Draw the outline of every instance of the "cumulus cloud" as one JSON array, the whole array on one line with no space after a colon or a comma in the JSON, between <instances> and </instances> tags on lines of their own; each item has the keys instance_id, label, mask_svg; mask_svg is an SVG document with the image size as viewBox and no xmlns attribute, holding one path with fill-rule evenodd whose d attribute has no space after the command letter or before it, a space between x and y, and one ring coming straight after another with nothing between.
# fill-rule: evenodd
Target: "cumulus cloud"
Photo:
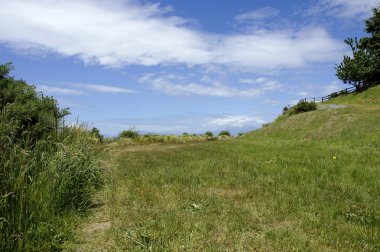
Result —
<instances>
[{"instance_id":1,"label":"cumulus cloud","mask_svg":"<svg viewBox=\"0 0 380 252\"><path fill-rule=\"evenodd\" d=\"M251 125L260 125L264 123L265 123L265 121L257 117L244 115L227 115L222 117L210 120L205 126L210 126L231 127L235 127L239 128Z\"/></svg>"},{"instance_id":2,"label":"cumulus cloud","mask_svg":"<svg viewBox=\"0 0 380 252\"><path fill-rule=\"evenodd\" d=\"M323 28L319 27L310 27L297 31L258 30L245 35L232 35L225 38L216 49L218 62L224 64L237 66L247 68L282 69L303 67L309 63L322 62L339 58L341 54L342 43L333 40Z\"/></svg>"},{"instance_id":3,"label":"cumulus cloud","mask_svg":"<svg viewBox=\"0 0 380 252\"><path fill-rule=\"evenodd\" d=\"M269 80L254 87L243 89L235 88L218 83L212 82L212 85L205 85L193 82L187 83L185 77L172 74L167 75L163 74L159 75L153 74L148 74L139 79L140 83L148 84L155 90L171 95L189 96L194 95L206 96L227 97L255 97L263 94L270 91L276 90L282 87L282 85L274 81Z\"/></svg>"},{"instance_id":4,"label":"cumulus cloud","mask_svg":"<svg viewBox=\"0 0 380 252\"><path fill-rule=\"evenodd\" d=\"M378 0L320 0L316 6L315 5L314 11L320 12L323 11L323 12L327 11L329 14L343 18L367 17L371 15L371 9L379 5L380 3Z\"/></svg>"},{"instance_id":5,"label":"cumulus cloud","mask_svg":"<svg viewBox=\"0 0 380 252\"><path fill-rule=\"evenodd\" d=\"M97 64L107 67L115 68L133 64L146 66L159 65L172 65L183 64L188 66L214 64L225 65L229 67L256 69L284 69L302 67L310 63L335 61L341 54L342 43L334 39L322 27L309 27L299 30L257 30L242 34L225 35L202 32L194 28L189 21L174 15L170 7L149 3L143 4L136 0L85 0L81 1L67 0L14 0L3 1L0 10L0 22L2 26L0 33L0 42L16 50L52 52L65 56L78 58L89 64ZM271 9L263 9L260 17L259 12L249 14L254 18L262 18L270 13Z\"/></svg>"},{"instance_id":6,"label":"cumulus cloud","mask_svg":"<svg viewBox=\"0 0 380 252\"><path fill-rule=\"evenodd\" d=\"M266 7L246 12L240 14L235 17L236 20L240 22L251 21L255 21L267 19L272 18L278 15L279 14L279 10L269 7Z\"/></svg>"}]
</instances>

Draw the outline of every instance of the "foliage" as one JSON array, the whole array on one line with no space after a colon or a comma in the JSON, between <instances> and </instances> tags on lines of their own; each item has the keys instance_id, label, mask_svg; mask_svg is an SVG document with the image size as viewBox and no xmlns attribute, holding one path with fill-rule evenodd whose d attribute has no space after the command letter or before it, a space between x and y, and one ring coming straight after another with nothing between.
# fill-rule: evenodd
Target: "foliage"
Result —
<instances>
[{"instance_id":1,"label":"foliage","mask_svg":"<svg viewBox=\"0 0 380 252\"><path fill-rule=\"evenodd\" d=\"M2 120L12 121L14 129L9 136L11 137L13 141L25 140L32 143L44 137L49 136L58 131L59 123L64 116L68 114L68 110L66 109L60 110L56 101L51 97L47 97L36 92L35 87L27 84L21 80L16 80L8 75L13 68L11 64L9 63L0 66L0 107Z\"/></svg>"},{"instance_id":2,"label":"foliage","mask_svg":"<svg viewBox=\"0 0 380 252\"><path fill-rule=\"evenodd\" d=\"M313 111L317 109L317 106L315 102L300 101L298 104L292 107L291 108L291 109L287 111L289 111L289 115L292 115L306 112Z\"/></svg>"},{"instance_id":3,"label":"foliage","mask_svg":"<svg viewBox=\"0 0 380 252\"><path fill-rule=\"evenodd\" d=\"M95 185L99 184L99 172L92 138L87 130L83 128L72 128L62 127L62 118L68 111L59 109L57 103L53 98L44 96L36 92L34 87L27 84L23 81L15 80L8 75L12 69L11 64L0 65L0 200L0 251L56 251L69 234L69 223L66 217L75 212L85 210L89 205L92 191Z\"/></svg>"},{"instance_id":4,"label":"foliage","mask_svg":"<svg viewBox=\"0 0 380 252\"><path fill-rule=\"evenodd\" d=\"M359 88L366 86L377 84L380 80L380 60L379 62L380 54L380 8L373 8L373 16L366 21L366 31L371 37L364 37L359 40L356 37L355 39L349 38L345 40L345 43L350 46L352 53L352 57L348 56L344 56L343 61L338 65L336 65L337 77L344 82Z\"/></svg>"},{"instance_id":5,"label":"foliage","mask_svg":"<svg viewBox=\"0 0 380 252\"><path fill-rule=\"evenodd\" d=\"M133 139L139 136L138 130L137 132L134 128L133 128L126 130L122 131L119 135L119 138L126 138Z\"/></svg>"},{"instance_id":6,"label":"foliage","mask_svg":"<svg viewBox=\"0 0 380 252\"><path fill-rule=\"evenodd\" d=\"M207 131L207 133L206 131L204 135L208 137L213 137L214 136L212 132L211 131Z\"/></svg>"},{"instance_id":7,"label":"foliage","mask_svg":"<svg viewBox=\"0 0 380 252\"><path fill-rule=\"evenodd\" d=\"M220 132L219 135L220 136L231 136L230 132L228 130L224 130Z\"/></svg>"},{"instance_id":8,"label":"foliage","mask_svg":"<svg viewBox=\"0 0 380 252\"><path fill-rule=\"evenodd\" d=\"M101 133L100 135L100 130L95 127L93 127L91 131L91 134L102 143L104 139L104 137Z\"/></svg>"}]
</instances>

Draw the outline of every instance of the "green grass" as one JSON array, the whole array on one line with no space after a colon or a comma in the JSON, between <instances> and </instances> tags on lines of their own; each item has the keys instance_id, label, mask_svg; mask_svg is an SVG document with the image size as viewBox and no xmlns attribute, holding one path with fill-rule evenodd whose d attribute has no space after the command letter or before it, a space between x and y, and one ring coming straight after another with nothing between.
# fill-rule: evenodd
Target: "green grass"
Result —
<instances>
[{"instance_id":1,"label":"green grass","mask_svg":"<svg viewBox=\"0 0 380 252\"><path fill-rule=\"evenodd\" d=\"M340 96L326 103L342 104L346 104L367 105L380 105L380 85L376 86L359 93L354 93Z\"/></svg>"},{"instance_id":2,"label":"green grass","mask_svg":"<svg viewBox=\"0 0 380 252\"><path fill-rule=\"evenodd\" d=\"M57 134L58 139L51 137L37 140L31 146L27 141L5 142L6 138L1 135L3 145L0 151L2 155L0 161L1 196L0 200L0 251L59 251L64 241L73 237L72 229L74 229L79 215L91 205L91 197L95 187L99 185L99 177L100 173L96 158L96 152L95 143L88 132L82 128L67 128Z\"/></svg>"},{"instance_id":3,"label":"green grass","mask_svg":"<svg viewBox=\"0 0 380 252\"><path fill-rule=\"evenodd\" d=\"M78 233L78 239L66 245L69 250L92 251L96 250L111 251L332 251L380 251L380 127L379 86L359 94L340 98L330 103L353 104L343 108L314 111L282 118L264 128L235 139L224 141L184 144L158 144L150 146L122 146L105 148L104 161L108 168L104 176L106 185L97 197L104 205L85 221Z\"/></svg>"}]
</instances>

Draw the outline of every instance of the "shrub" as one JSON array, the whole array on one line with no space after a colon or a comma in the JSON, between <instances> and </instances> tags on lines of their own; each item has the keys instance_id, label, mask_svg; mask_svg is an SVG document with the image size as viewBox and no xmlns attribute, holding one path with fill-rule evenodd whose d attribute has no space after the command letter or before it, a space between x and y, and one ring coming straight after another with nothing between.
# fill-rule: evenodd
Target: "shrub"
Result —
<instances>
[{"instance_id":1,"label":"shrub","mask_svg":"<svg viewBox=\"0 0 380 252\"><path fill-rule=\"evenodd\" d=\"M228 130L224 130L220 132L219 135L220 136L231 136L229 131Z\"/></svg>"},{"instance_id":2,"label":"shrub","mask_svg":"<svg viewBox=\"0 0 380 252\"><path fill-rule=\"evenodd\" d=\"M208 137L213 137L214 136L212 132L211 131L207 131L206 133L205 131L205 136Z\"/></svg>"},{"instance_id":3,"label":"shrub","mask_svg":"<svg viewBox=\"0 0 380 252\"><path fill-rule=\"evenodd\" d=\"M98 129L94 127L93 127L91 131L91 133L97 140L98 138L98 141L102 143L104 138L104 136L100 134L100 133L99 129Z\"/></svg>"},{"instance_id":4,"label":"shrub","mask_svg":"<svg viewBox=\"0 0 380 252\"><path fill-rule=\"evenodd\" d=\"M137 130L136 132L136 130L132 128L127 130L122 131L119 135L119 138L128 138L133 139L138 137L139 135Z\"/></svg>"},{"instance_id":5,"label":"shrub","mask_svg":"<svg viewBox=\"0 0 380 252\"><path fill-rule=\"evenodd\" d=\"M290 112L290 115L302 113L310 111L313 111L317 109L317 106L315 102L300 101L297 105L293 106Z\"/></svg>"}]
</instances>

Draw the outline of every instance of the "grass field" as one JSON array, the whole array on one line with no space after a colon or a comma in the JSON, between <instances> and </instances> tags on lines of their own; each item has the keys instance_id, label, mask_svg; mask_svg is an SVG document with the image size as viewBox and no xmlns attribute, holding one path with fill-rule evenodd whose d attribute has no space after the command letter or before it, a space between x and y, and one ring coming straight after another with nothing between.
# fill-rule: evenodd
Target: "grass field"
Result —
<instances>
[{"instance_id":1,"label":"grass field","mask_svg":"<svg viewBox=\"0 0 380 252\"><path fill-rule=\"evenodd\" d=\"M88 251L268 251L380 251L380 86L359 94L336 98L329 103L346 104L345 108L320 110L282 118L264 128L232 140L211 142L183 144L159 144L139 146L105 146L103 156L103 162L106 168L104 188L95 196L99 206L85 219L77 233L77 239L66 244L67 250Z\"/></svg>"}]
</instances>

